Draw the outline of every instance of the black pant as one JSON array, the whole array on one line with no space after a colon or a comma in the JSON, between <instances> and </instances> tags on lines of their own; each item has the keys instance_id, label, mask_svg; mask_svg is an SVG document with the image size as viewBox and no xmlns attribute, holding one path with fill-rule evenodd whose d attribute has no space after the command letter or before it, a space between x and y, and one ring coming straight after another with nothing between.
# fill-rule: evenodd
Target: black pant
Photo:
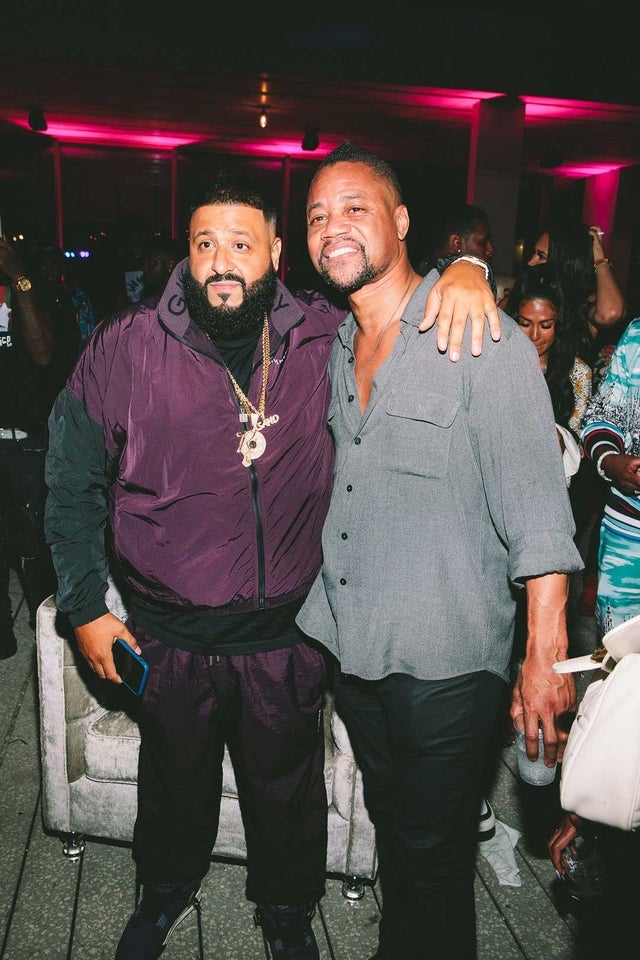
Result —
<instances>
[{"instance_id":1,"label":"black pant","mask_svg":"<svg viewBox=\"0 0 640 960\"><path fill-rule=\"evenodd\" d=\"M12 615L9 594L10 571L14 567L20 578L29 610L31 625L35 625L35 613L40 603L55 590L55 578L50 552L44 537L44 509L47 493L44 477L44 463L47 446L46 435L43 431L42 436L30 437L20 440L0 440L0 629L7 629L11 624Z\"/></svg>"},{"instance_id":2,"label":"black pant","mask_svg":"<svg viewBox=\"0 0 640 960\"><path fill-rule=\"evenodd\" d=\"M336 706L346 725L357 762L362 770L366 806L376 830L383 901L379 953L386 959L472 960L476 957L474 872L484 759L504 690L504 681L485 671L443 680L425 681L397 673L378 681L365 681L339 673L335 680Z\"/></svg>"}]
</instances>

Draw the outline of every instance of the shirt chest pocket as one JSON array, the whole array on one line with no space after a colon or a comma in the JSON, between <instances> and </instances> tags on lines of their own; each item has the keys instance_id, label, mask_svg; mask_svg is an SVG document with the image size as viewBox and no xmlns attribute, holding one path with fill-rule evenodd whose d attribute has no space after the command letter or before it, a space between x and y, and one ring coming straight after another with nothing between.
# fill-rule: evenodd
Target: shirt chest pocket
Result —
<instances>
[{"instance_id":1,"label":"shirt chest pocket","mask_svg":"<svg viewBox=\"0 0 640 960\"><path fill-rule=\"evenodd\" d=\"M446 475L453 427L460 404L451 398L423 392L418 401L413 397L394 395L390 397L385 410L388 420L387 438L385 442L386 454L386 465L390 471L420 476L439 478Z\"/></svg>"}]
</instances>

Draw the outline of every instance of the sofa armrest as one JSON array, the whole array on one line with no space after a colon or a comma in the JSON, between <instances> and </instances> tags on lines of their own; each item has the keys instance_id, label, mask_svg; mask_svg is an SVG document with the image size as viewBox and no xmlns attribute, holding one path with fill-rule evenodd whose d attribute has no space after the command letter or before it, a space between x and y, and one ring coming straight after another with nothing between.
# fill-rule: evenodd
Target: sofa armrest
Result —
<instances>
[{"instance_id":1,"label":"sofa armrest","mask_svg":"<svg viewBox=\"0 0 640 960\"><path fill-rule=\"evenodd\" d=\"M56 610L55 599L51 596L43 601L37 611L36 624L36 649L39 699L40 739L43 790L43 818L47 827L61 830L68 829L69 813L69 784L84 774L84 740L87 726L105 707L105 684L95 676L76 649L71 633Z\"/></svg>"},{"instance_id":2,"label":"sofa armrest","mask_svg":"<svg viewBox=\"0 0 640 960\"><path fill-rule=\"evenodd\" d=\"M373 879L377 871L377 855L374 828L369 818L364 801L362 775L356 763L345 725L335 710L332 695L327 693L325 704L325 777L329 807L333 809L348 826L346 833L346 847L342 853L343 873Z\"/></svg>"},{"instance_id":3,"label":"sofa armrest","mask_svg":"<svg viewBox=\"0 0 640 960\"><path fill-rule=\"evenodd\" d=\"M328 806L333 805L343 818L348 821L352 818L357 769L350 742L343 722L336 712L332 695L328 693L325 699L325 778L327 789Z\"/></svg>"}]
</instances>

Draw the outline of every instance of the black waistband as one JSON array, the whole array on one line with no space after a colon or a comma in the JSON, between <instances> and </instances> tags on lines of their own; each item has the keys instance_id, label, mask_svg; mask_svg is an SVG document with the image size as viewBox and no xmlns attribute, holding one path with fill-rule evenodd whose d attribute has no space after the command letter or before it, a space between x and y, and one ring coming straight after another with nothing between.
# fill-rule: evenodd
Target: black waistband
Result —
<instances>
[{"instance_id":1,"label":"black waistband","mask_svg":"<svg viewBox=\"0 0 640 960\"><path fill-rule=\"evenodd\" d=\"M287 646L300 641L301 635L295 623L295 618L303 602L303 598L264 610L243 612L226 616L209 615L198 612L165 607L148 601L135 592L129 597L132 620L154 637L170 645L192 650L230 654L271 649Z\"/></svg>"}]
</instances>

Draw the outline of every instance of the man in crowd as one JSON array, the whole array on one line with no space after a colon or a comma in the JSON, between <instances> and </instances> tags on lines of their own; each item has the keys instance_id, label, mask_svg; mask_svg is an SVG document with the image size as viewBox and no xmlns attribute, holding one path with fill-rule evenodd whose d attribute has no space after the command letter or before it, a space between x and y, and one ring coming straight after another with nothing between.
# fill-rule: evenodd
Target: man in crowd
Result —
<instances>
[{"instance_id":1,"label":"man in crowd","mask_svg":"<svg viewBox=\"0 0 640 960\"><path fill-rule=\"evenodd\" d=\"M489 342L478 358L463 349L459 364L450 364L437 348L432 333L418 330L433 277L423 279L410 265L407 252L408 214L395 173L383 159L346 142L321 162L310 186L307 208L309 254L322 279L348 298L351 313L340 327L330 362L332 400L329 422L337 449L333 493L323 533L323 567L296 620L306 635L323 643L339 662L335 678L336 707L345 721L364 780L365 803L376 830L383 898L378 960L475 960L474 863L483 766L508 674L515 615L515 591L525 586L529 614L526 655L514 689L510 716L526 736L528 756L536 758L539 723L543 729L545 763L561 759L566 737L558 720L576 704L573 680L554 673L551 664L567 655L566 610L569 573L581 568L551 402L532 344L505 315L500 342Z\"/></svg>"},{"instance_id":2,"label":"man in crowd","mask_svg":"<svg viewBox=\"0 0 640 960\"><path fill-rule=\"evenodd\" d=\"M12 568L19 572L29 612L30 622L34 626L37 605L56 588L49 550L44 537L43 520L46 491L44 479L44 462L47 445L46 421L50 408L48 392L45 388L56 353L54 325L43 296L39 296L35 276L29 276L25 261L15 247L0 235L0 660L14 656L17 648L10 594L10 578Z\"/></svg>"},{"instance_id":3,"label":"man in crowd","mask_svg":"<svg viewBox=\"0 0 640 960\"><path fill-rule=\"evenodd\" d=\"M143 288L143 298L160 298L177 263L182 259L184 255L178 242L169 237L157 237L153 236L146 244L142 270Z\"/></svg>"},{"instance_id":4,"label":"man in crowd","mask_svg":"<svg viewBox=\"0 0 640 960\"><path fill-rule=\"evenodd\" d=\"M205 189L191 210L188 259L177 266L159 302L145 302L103 322L88 345L50 417L47 528L59 580L57 607L69 616L79 648L98 676L119 683L111 652L115 637L122 637L149 662L149 678L140 706L141 749L133 853L144 893L119 942L116 960L152 960L160 955L173 928L194 908L216 836L224 743L228 743L242 806L248 856L246 889L275 960L318 960L311 922L315 903L324 894L327 822L321 714L326 666L323 651L302 637L294 621L321 564L320 534L330 497L334 447L326 425L329 400L328 360L339 322L346 314L317 294L296 299L277 278L281 248L275 209L251 186L224 175ZM474 319L474 351L481 345L484 314L498 321L489 286L478 267L461 263L442 276L426 308L425 327L438 320L441 341L450 320L455 359L468 311ZM105 606L109 554L104 530L124 580L130 617L125 626Z\"/></svg>"},{"instance_id":5,"label":"man in crowd","mask_svg":"<svg viewBox=\"0 0 640 960\"><path fill-rule=\"evenodd\" d=\"M442 270L443 266L451 262L453 258L463 255L477 258L487 263L491 263L494 251L491 229L488 214L483 208L465 203L453 206L444 211L436 222L436 228L432 252L418 265L418 272L425 276L433 267Z\"/></svg>"}]
</instances>

